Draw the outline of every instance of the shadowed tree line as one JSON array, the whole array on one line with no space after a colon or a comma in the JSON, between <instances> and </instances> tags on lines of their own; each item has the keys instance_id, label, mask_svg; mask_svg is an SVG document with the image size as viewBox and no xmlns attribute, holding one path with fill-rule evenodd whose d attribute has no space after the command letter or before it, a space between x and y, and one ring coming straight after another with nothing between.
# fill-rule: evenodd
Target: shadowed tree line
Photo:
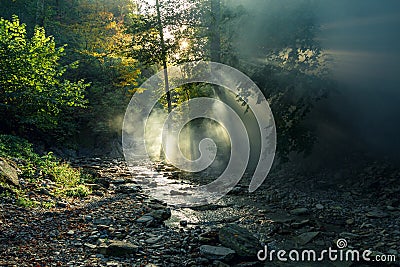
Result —
<instances>
[{"instance_id":1,"label":"shadowed tree line","mask_svg":"<svg viewBox=\"0 0 400 267\"><path fill-rule=\"evenodd\" d=\"M278 19L270 18L268 29L288 24L285 32L261 31L256 40L249 45L242 39L258 29L260 25L255 25L245 35L240 25L248 25L252 18L246 6L227 1L213 0L182 1L174 0L168 1L160 0L153 6L142 1L106 1L102 0L36 1L5 0L0 2L1 30L1 63L0 98L2 132L17 134L32 140L40 140L47 146L68 144L73 150L85 145L90 149L119 138L124 111L132 95L140 92L140 84L157 71L167 66L195 60L208 60L225 63L245 72L257 83L269 101L276 120L278 132L278 151L283 159L292 151L308 152L315 140L311 129L303 126L302 121L318 100L326 96L328 89L334 87L328 79L321 53L322 49L314 37L318 28L313 19L313 1L300 1L295 6L284 2L277 7L287 10L286 14ZM168 110L191 98L203 95L222 98L226 97L222 90L208 88L203 85L187 85L174 90L160 101Z\"/></svg>"}]
</instances>

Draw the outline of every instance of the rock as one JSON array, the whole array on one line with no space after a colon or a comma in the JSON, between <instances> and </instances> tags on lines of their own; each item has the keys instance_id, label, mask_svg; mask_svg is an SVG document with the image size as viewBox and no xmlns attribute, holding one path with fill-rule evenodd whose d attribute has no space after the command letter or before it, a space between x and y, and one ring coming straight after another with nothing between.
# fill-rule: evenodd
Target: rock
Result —
<instances>
[{"instance_id":1,"label":"rock","mask_svg":"<svg viewBox=\"0 0 400 267\"><path fill-rule=\"evenodd\" d=\"M74 235L75 232L73 230L69 230L67 233L67 235Z\"/></svg>"},{"instance_id":2,"label":"rock","mask_svg":"<svg viewBox=\"0 0 400 267\"><path fill-rule=\"evenodd\" d=\"M0 181L3 181L13 186L19 186L19 182L18 177L17 170L8 163L6 159L2 158L0 158Z\"/></svg>"},{"instance_id":3,"label":"rock","mask_svg":"<svg viewBox=\"0 0 400 267\"><path fill-rule=\"evenodd\" d=\"M320 210L324 209L324 206L321 204L316 204L315 208L316 207L319 211Z\"/></svg>"},{"instance_id":4,"label":"rock","mask_svg":"<svg viewBox=\"0 0 400 267\"><path fill-rule=\"evenodd\" d=\"M209 263L209 259L203 257L199 257L197 259L196 257L196 262L197 264L193 266L203 266L208 264Z\"/></svg>"},{"instance_id":5,"label":"rock","mask_svg":"<svg viewBox=\"0 0 400 267\"><path fill-rule=\"evenodd\" d=\"M138 223L149 223L153 221L155 219L152 216L148 215L144 215L142 216L135 221Z\"/></svg>"},{"instance_id":6,"label":"rock","mask_svg":"<svg viewBox=\"0 0 400 267\"><path fill-rule=\"evenodd\" d=\"M243 262L241 263L236 264L233 266L238 267L259 267L263 265L260 265L260 262Z\"/></svg>"},{"instance_id":7,"label":"rock","mask_svg":"<svg viewBox=\"0 0 400 267\"><path fill-rule=\"evenodd\" d=\"M306 219L307 220L303 220L300 222L295 222L290 224L291 227L296 229L301 228L310 223L310 220Z\"/></svg>"},{"instance_id":8,"label":"rock","mask_svg":"<svg viewBox=\"0 0 400 267\"><path fill-rule=\"evenodd\" d=\"M40 188L40 190L38 192L39 194L51 196L51 193L45 188Z\"/></svg>"},{"instance_id":9,"label":"rock","mask_svg":"<svg viewBox=\"0 0 400 267\"><path fill-rule=\"evenodd\" d=\"M123 266L117 262L111 261L109 262L108 263L107 261L106 266L114 267Z\"/></svg>"},{"instance_id":10,"label":"rock","mask_svg":"<svg viewBox=\"0 0 400 267\"><path fill-rule=\"evenodd\" d=\"M113 241L107 246L102 245L104 246L99 247L99 252L106 255L111 256L116 256L116 257L135 253L137 252L139 247L133 244L128 242L117 241Z\"/></svg>"},{"instance_id":11,"label":"rock","mask_svg":"<svg viewBox=\"0 0 400 267\"><path fill-rule=\"evenodd\" d=\"M289 212L293 215L305 215L309 213L309 210L306 208L297 208L292 210Z\"/></svg>"},{"instance_id":12,"label":"rock","mask_svg":"<svg viewBox=\"0 0 400 267\"><path fill-rule=\"evenodd\" d=\"M353 262L349 261L345 262L347 261L336 261L332 262L333 266L338 267L348 267L353 266Z\"/></svg>"},{"instance_id":13,"label":"rock","mask_svg":"<svg viewBox=\"0 0 400 267\"><path fill-rule=\"evenodd\" d=\"M124 179L113 179L109 182L111 183L120 185L121 184L125 184L126 182L126 180Z\"/></svg>"},{"instance_id":14,"label":"rock","mask_svg":"<svg viewBox=\"0 0 400 267\"><path fill-rule=\"evenodd\" d=\"M213 266L218 267L229 267L231 266L223 262L216 260L213 262Z\"/></svg>"},{"instance_id":15,"label":"rock","mask_svg":"<svg viewBox=\"0 0 400 267\"><path fill-rule=\"evenodd\" d=\"M307 232L305 233L304 233L298 236L297 237L298 242L302 245L304 245L308 243L318 235L319 235L320 232Z\"/></svg>"},{"instance_id":16,"label":"rock","mask_svg":"<svg viewBox=\"0 0 400 267\"><path fill-rule=\"evenodd\" d=\"M98 247L96 245L88 243L84 243L84 246L89 248L91 249L95 249Z\"/></svg>"},{"instance_id":17,"label":"rock","mask_svg":"<svg viewBox=\"0 0 400 267\"><path fill-rule=\"evenodd\" d=\"M241 187L238 186L234 187L231 191L230 190L228 194L233 195L237 195L242 194L246 191Z\"/></svg>"},{"instance_id":18,"label":"rock","mask_svg":"<svg viewBox=\"0 0 400 267\"><path fill-rule=\"evenodd\" d=\"M388 206L385 208L389 211L394 211L398 210L394 207L389 205L390 206Z\"/></svg>"},{"instance_id":19,"label":"rock","mask_svg":"<svg viewBox=\"0 0 400 267\"><path fill-rule=\"evenodd\" d=\"M289 216L286 214L272 214L268 216L271 218L271 219L273 223L276 223L283 224L292 222L296 219L293 217Z\"/></svg>"},{"instance_id":20,"label":"rock","mask_svg":"<svg viewBox=\"0 0 400 267\"><path fill-rule=\"evenodd\" d=\"M146 243L151 244L157 243L157 242L161 240L163 236L159 236L157 237L151 237L145 240Z\"/></svg>"},{"instance_id":21,"label":"rock","mask_svg":"<svg viewBox=\"0 0 400 267\"><path fill-rule=\"evenodd\" d=\"M235 255L235 251L229 248L218 246L217 246L204 245L200 246L200 254L201 254L208 259L213 260L220 260L227 261L231 260L234 256Z\"/></svg>"},{"instance_id":22,"label":"rock","mask_svg":"<svg viewBox=\"0 0 400 267\"><path fill-rule=\"evenodd\" d=\"M57 230L52 230L49 232L49 236L53 238L57 237L58 235L59 237L59 231Z\"/></svg>"},{"instance_id":23,"label":"rock","mask_svg":"<svg viewBox=\"0 0 400 267\"><path fill-rule=\"evenodd\" d=\"M57 207L64 208L68 207L68 203L60 201L57 201L56 204Z\"/></svg>"},{"instance_id":24,"label":"rock","mask_svg":"<svg viewBox=\"0 0 400 267\"><path fill-rule=\"evenodd\" d=\"M373 211L371 211L366 213L366 216L370 218L384 218L389 216L389 214L385 212L377 210Z\"/></svg>"},{"instance_id":25,"label":"rock","mask_svg":"<svg viewBox=\"0 0 400 267\"><path fill-rule=\"evenodd\" d=\"M181 192L183 191L171 190L170 189L170 194L173 195L180 195L184 196L189 195L189 193L185 191Z\"/></svg>"},{"instance_id":26,"label":"rock","mask_svg":"<svg viewBox=\"0 0 400 267\"><path fill-rule=\"evenodd\" d=\"M171 210L168 208L164 209L154 210L147 214L145 214L152 217L156 220L159 221L163 221L168 220L171 216Z\"/></svg>"},{"instance_id":27,"label":"rock","mask_svg":"<svg viewBox=\"0 0 400 267\"><path fill-rule=\"evenodd\" d=\"M346 222L347 225L351 225L354 224L354 219L347 219Z\"/></svg>"},{"instance_id":28,"label":"rock","mask_svg":"<svg viewBox=\"0 0 400 267\"><path fill-rule=\"evenodd\" d=\"M252 235L248 230L239 226L235 224L230 224L223 227L219 230L218 236L221 243L223 245L234 250L238 255L245 257L255 257L257 252L260 250L261 246L259 240Z\"/></svg>"},{"instance_id":29,"label":"rock","mask_svg":"<svg viewBox=\"0 0 400 267\"><path fill-rule=\"evenodd\" d=\"M96 183L107 189L110 187L110 182L108 178L96 178Z\"/></svg>"},{"instance_id":30,"label":"rock","mask_svg":"<svg viewBox=\"0 0 400 267\"><path fill-rule=\"evenodd\" d=\"M112 223L112 219L106 218L102 217L104 218L97 218L93 219L93 224L100 225L110 225Z\"/></svg>"},{"instance_id":31,"label":"rock","mask_svg":"<svg viewBox=\"0 0 400 267\"><path fill-rule=\"evenodd\" d=\"M123 184L118 187L115 191L118 193L123 193L127 194L131 193L135 193L139 191L138 186L136 184L126 183L128 184Z\"/></svg>"},{"instance_id":32,"label":"rock","mask_svg":"<svg viewBox=\"0 0 400 267\"><path fill-rule=\"evenodd\" d=\"M102 197L105 195L104 192L100 191L93 191L92 194L97 196Z\"/></svg>"},{"instance_id":33,"label":"rock","mask_svg":"<svg viewBox=\"0 0 400 267\"><path fill-rule=\"evenodd\" d=\"M218 241L218 232L214 230L210 230L200 234L199 237L199 241L204 244L217 243Z\"/></svg>"},{"instance_id":34,"label":"rock","mask_svg":"<svg viewBox=\"0 0 400 267\"><path fill-rule=\"evenodd\" d=\"M343 232L339 234L339 236L347 239L357 238L361 236L360 235L348 232Z\"/></svg>"}]
</instances>

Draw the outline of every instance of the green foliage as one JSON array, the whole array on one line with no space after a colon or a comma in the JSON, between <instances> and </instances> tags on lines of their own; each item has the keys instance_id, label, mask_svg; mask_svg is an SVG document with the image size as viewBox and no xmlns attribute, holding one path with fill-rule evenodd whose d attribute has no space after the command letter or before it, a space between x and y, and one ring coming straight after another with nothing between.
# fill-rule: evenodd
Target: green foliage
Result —
<instances>
[{"instance_id":1,"label":"green foliage","mask_svg":"<svg viewBox=\"0 0 400 267\"><path fill-rule=\"evenodd\" d=\"M77 185L79 186L69 188L65 190L65 194L70 197L81 197L79 198L85 197L91 193L90 189L87 187L83 185Z\"/></svg>"},{"instance_id":2,"label":"green foliage","mask_svg":"<svg viewBox=\"0 0 400 267\"><path fill-rule=\"evenodd\" d=\"M51 175L56 183L64 187L74 187L79 183L80 179L80 171L76 169L71 168L67 163L61 163L44 170L47 172L45 173Z\"/></svg>"},{"instance_id":3,"label":"green foliage","mask_svg":"<svg viewBox=\"0 0 400 267\"><path fill-rule=\"evenodd\" d=\"M60 66L59 61L64 54L64 47L56 48L53 37L46 37L44 28L36 27L32 37L28 38L26 32L26 26L20 23L17 16L13 16L11 21L0 18L0 68L1 72L0 79L0 100L1 120L8 124L10 128L23 125L33 125L40 129L48 129L53 128L57 125L60 111L65 107L83 107L85 103L84 96L84 90L88 85L81 80L74 82L61 78L67 69L67 66Z\"/></svg>"},{"instance_id":4,"label":"green foliage","mask_svg":"<svg viewBox=\"0 0 400 267\"><path fill-rule=\"evenodd\" d=\"M26 140L22 138L16 136L10 135L0 135L0 156L3 157L18 158L23 159L27 159L30 161L34 161L39 156L33 152L32 144L30 143Z\"/></svg>"},{"instance_id":5,"label":"green foliage","mask_svg":"<svg viewBox=\"0 0 400 267\"><path fill-rule=\"evenodd\" d=\"M38 203L37 202L25 197L21 196L17 198L16 203L18 205L23 207L30 208L37 207L38 205Z\"/></svg>"},{"instance_id":6,"label":"green foliage","mask_svg":"<svg viewBox=\"0 0 400 267\"><path fill-rule=\"evenodd\" d=\"M318 30L315 13L316 0L302 0L297 2L253 0L241 7L241 1L195 0L187 3L177 0L160 0L161 19L166 49L162 49L159 25L154 7L144 1L118 0L41 1L41 6L34 1L4 0L0 2L0 15L11 20L0 19L0 117L2 130L21 132L32 126L46 131L46 138L54 136L60 143L69 138L96 142L114 137L120 132L124 111L133 93L140 93L139 84L160 68L165 52L168 64L176 64L189 61L213 59L212 51L220 56L218 60L245 72L258 84L271 104L278 129L278 149L282 156L294 151L307 153L315 139L311 129L301 123L317 101L326 95L326 89L332 87L329 81L323 81L328 66L322 48L316 37ZM59 186L77 187L78 174L70 170L50 154L42 157L34 153L30 144L23 140L1 136L0 150L12 157L23 159L22 169L23 176L35 179L39 177L60 177ZM192 98L204 96L214 96L213 88L207 85L193 84L177 88L171 93L174 107ZM88 100L87 109L80 109L85 103L83 96ZM20 24L18 18L11 14L16 14L28 25ZM167 99L161 99L160 104L167 106ZM92 83L88 89L83 80ZM56 43L69 45L57 48ZM84 134L76 136L80 129ZM16 146L8 147L9 142Z\"/></svg>"},{"instance_id":7,"label":"green foliage","mask_svg":"<svg viewBox=\"0 0 400 267\"><path fill-rule=\"evenodd\" d=\"M32 144L26 140L15 136L7 135L0 135L0 156L8 158L17 162L19 169L23 172L20 176L31 182L38 182L43 179L49 179L55 182L58 188L55 193L59 195L65 195L73 197L83 197L89 195L90 191L83 183L93 181L93 176L80 170L80 169L73 168L67 163L61 162L50 152L45 155L41 156L34 152ZM18 192L18 195L22 195L22 198L19 203L24 206L30 206L31 203L23 197L24 192Z\"/></svg>"}]
</instances>

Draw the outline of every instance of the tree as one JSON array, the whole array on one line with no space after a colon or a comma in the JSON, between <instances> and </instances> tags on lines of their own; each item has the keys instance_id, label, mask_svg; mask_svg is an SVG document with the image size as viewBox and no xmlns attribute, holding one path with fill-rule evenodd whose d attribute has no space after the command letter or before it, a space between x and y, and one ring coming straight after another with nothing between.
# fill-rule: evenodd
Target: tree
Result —
<instances>
[{"instance_id":1,"label":"tree","mask_svg":"<svg viewBox=\"0 0 400 267\"><path fill-rule=\"evenodd\" d=\"M85 107L84 90L90 85L81 80L75 82L63 78L63 75L69 67L76 67L76 65L62 66L58 62L64 54L64 47L57 48L53 38L46 36L44 28L36 27L31 38L27 37L25 24L20 24L18 17L14 15L12 21L0 18L0 105L2 126L9 129L14 129L19 126L30 125L42 130L54 128L58 124L60 112L67 107Z\"/></svg>"}]
</instances>

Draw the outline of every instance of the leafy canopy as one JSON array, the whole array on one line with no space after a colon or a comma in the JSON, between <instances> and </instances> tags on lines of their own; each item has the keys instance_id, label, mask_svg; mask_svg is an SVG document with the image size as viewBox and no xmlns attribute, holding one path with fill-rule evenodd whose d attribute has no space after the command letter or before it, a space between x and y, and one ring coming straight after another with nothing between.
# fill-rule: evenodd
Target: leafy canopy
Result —
<instances>
[{"instance_id":1,"label":"leafy canopy","mask_svg":"<svg viewBox=\"0 0 400 267\"><path fill-rule=\"evenodd\" d=\"M45 36L45 30L40 27L36 27L31 38L27 37L25 24L20 24L19 20L17 16L13 16L12 22L10 21L0 18L0 113L1 121L11 126L27 124L28 125L34 125L40 129L46 129L53 128L57 125L60 112L67 107L83 107L86 102L84 99L84 89L90 85L81 80L75 82L65 79L62 77L68 67L76 67L76 63L69 66L60 66L59 61L64 54L64 47L57 48L53 38Z\"/></svg>"}]
</instances>

